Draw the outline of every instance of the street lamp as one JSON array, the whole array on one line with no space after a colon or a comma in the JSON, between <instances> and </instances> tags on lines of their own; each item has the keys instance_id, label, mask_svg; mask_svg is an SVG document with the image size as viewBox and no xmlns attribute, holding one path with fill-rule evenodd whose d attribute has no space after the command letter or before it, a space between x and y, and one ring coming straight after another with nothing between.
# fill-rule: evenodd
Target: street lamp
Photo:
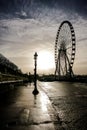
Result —
<instances>
[{"instance_id":1,"label":"street lamp","mask_svg":"<svg viewBox=\"0 0 87 130\"><path fill-rule=\"evenodd\" d=\"M37 55L38 57L37 52L35 52L34 57L35 62L34 75L34 89L33 94L36 95L40 92L37 90Z\"/></svg>"}]
</instances>

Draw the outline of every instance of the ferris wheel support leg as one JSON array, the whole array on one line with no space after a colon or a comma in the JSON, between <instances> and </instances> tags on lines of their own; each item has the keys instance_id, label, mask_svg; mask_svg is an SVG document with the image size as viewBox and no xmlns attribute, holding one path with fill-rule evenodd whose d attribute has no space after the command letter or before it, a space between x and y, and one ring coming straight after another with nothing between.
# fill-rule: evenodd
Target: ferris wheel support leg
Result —
<instances>
[{"instance_id":1,"label":"ferris wheel support leg","mask_svg":"<svg viewBox=\"0 0 87 130\"><path fill-rule=\"evenodd\" d=\"M73 74L72 68L69 61L67 54L66 56L68 62L69 68L69 70L67 71L69 78L72 78Z\"/></svg>"},{"instance_id":2,"label":"ferris wheel support leg","mask_svg":"<svg viewBox=\"0 0 87 130\"><path fill-rule=\"evenodd\" d=\"M65 69L67 75L67 61L66 52L65 54Z\"/></svg>"}]
</instances>

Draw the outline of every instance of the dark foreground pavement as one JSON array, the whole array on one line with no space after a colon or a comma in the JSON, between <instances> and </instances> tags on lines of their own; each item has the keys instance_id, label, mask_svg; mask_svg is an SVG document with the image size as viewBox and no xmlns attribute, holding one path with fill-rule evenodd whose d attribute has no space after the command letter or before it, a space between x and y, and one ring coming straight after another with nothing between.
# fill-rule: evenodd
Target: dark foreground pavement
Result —
<instances>
[{"instance_id":1,"label":"dark foreground pavement","mask_svg":"<svg viewBox=\"0 0 87 130\"><path fill-rule=\"evenodd\" d=\"M61 125L63 129L64 130L87 130L87 84L83 83L67 82L39 82L39 84L41 87L45 92L48 96L52 104L52 105L56 112L56 116L57 114L61 123Z\"/></svg>"},{"instance_id":2,"label":"dark foreground pavement","mask_svg":"<svg viewBox=\"0 0 87 130\"><path fill-rule=\"evenodd\" d=\"M36 96L33 95L32 92L34 88L34 86L32 85L28 85L26 86L22 86L14 88L14 90L13 90L3 97L0 97L0 130L34 130L64 130L61 125L61 122L59 118L56 114L56 112L53 108L49 99L45 92L43 91L41 87L37 88L39 89L39 94Z\"/></svg>"}]
</instances>

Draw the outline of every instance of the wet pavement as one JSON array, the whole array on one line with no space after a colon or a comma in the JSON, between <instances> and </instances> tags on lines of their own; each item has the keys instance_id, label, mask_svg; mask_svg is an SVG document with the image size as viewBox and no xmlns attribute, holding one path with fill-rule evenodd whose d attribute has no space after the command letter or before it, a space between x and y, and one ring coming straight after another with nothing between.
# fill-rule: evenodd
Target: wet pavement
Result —
<instances>
[{"instance_id":1,"label":"wet pavement","mask_svg":"<svg viewBox=\"0 0 87 130\"><path fill-rule=\"evenodd\" d=\"M64 130L87 130L87 84L80 83L76 83L60 82L50 82L46 83L48 82L42 83L40 81L39 85L43 87L42 88L48 96L52 104L52 105L56 112L56 116L57 114L60 120L61 124L61 125Z\"/></svg>"},{"instance_id":2,"label":"wet pavement","mask_svg":"<svg viewBox=\"0 0 87 130\"><path fill-rule=\"evenodd\" d=\"M85 84L76 83L50 82L49 83L45 82L38 82L38 86L39 94L36 96L35 97L32 93L34 89L34 87L32 83L30 86L30 84L22 86L17 86L14 88L8 93L0 97L0 130L47 130L86 130L87 128L87 85Z\"/></svg>"},{"instance_id":3,"label":"wet pavement","mask_svg":"<svg viewBox=\"0 0 87 130\"><path fill-rule=\"evenodd\" d=\"M57 115L56 117L56 112L54 110L48 97L45 92L40 88L42 87L38 87L39 91L39 94L36 96L33 95L32 92L34 88L33 84L31 85L27 84L29 85L17 87L12 90L8 94L3 97L0 98L0 130L5 130L3 129L10 130L55 130L55 126L58 125L59 130L62 130L62 128L59 121Z\"/></svg>"}]
</instances>

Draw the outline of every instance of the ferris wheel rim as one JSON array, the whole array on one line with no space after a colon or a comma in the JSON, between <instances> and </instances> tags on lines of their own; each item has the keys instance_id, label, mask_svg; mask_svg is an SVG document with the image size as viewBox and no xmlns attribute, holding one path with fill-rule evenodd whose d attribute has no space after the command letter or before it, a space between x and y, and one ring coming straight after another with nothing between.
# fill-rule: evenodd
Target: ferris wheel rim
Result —
<instances>
[{"instance_id":1,"label":"ferris wheel rim","mask_svg":"<svg viewBox=\"0 0 87 130\"><path fill-rule=\"evenodd\" d=\"M57 48L58 44L57 46L58 42L58 40L60 32L61 29L63 25L67 23L70 29L71 36L72 44L71 49L72 47L71 52L72 50L71 54L70 63L70 67L72 68L74 63L76 50L76 39L74 29L71 23L72 22L70 22L66 20L67 21L64 21L61 23L57 32L55 44L55 64L57 64L57 57L58 59L57 54L57 50L58 52Z\"/></svg>"}]
</instances>

